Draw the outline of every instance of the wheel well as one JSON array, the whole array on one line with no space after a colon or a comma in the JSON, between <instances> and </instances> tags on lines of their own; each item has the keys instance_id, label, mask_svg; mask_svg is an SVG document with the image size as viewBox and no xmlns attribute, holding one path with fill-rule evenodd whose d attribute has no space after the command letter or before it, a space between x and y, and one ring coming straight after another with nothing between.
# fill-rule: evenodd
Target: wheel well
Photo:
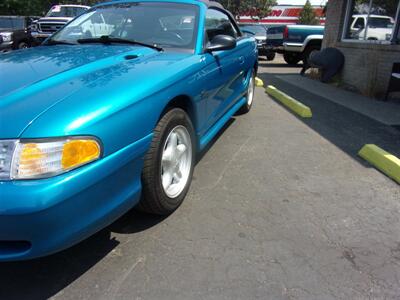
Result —
<instances>
[{"instance_id":1,"label":"wheel well","mask_svg":"<svg viewBox=\"0 0 400 300\"><path fill-rule=\"evenodd\" d=\"M28 44L29 46L29 41L26 39L22 39L14 41L13 46L14 49L17 50L20 43L24 42Z\"/></svg>"},{"instance_id":2,"label":"wheel well","mask_svg":"<svg viewBox=\"0 0 400 300\"><path fill-rule=\"evenodd\" d=\"M167 105L160 116L160 120L161 119L163 115L173 108L180 108L186 112L190 118L195 129L197 129L197 118L195 113L195 109L192 101L190 97L186 95L181 95L174 97Z\"/></svg>"},{"instance_id":3,"label":"wheel well","mask_svg":"<svg viewBox=\"0 0 400 300\"><path fill-rule=\"evenodd\" d=\"M322 41L320 40L313 40L309 41L305 48L306 50L309 47L317 47L321 48L322 44Z\"/></svg>"}]
</instances>

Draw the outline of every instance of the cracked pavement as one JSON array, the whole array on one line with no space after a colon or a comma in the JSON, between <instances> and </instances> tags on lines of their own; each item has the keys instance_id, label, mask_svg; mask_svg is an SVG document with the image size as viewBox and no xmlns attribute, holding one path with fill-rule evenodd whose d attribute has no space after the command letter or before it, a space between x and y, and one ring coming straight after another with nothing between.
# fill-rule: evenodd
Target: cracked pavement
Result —
<instances>
[{"instance_id":1,"label":"cracked pavement","mask_svg":"<svg viewBox=\"0 0 400 300\"><path fill-rule=\"evenodd\" d=\"M49 257L27 262L2 263L0 269L0 299L206 299L400 299L400 188L397 184L358 158L351 148L359 133L346 128L346 136L342 136L343 128L324 119L303 121L293 115L258 88L253 109L249 114L233 118L211 147L202 156L196 168L191 189L182 206L172 215L166 218L145 215L132 211L105 230L72 248ZM299 69L270 65L266 68L263 62L260 71L265 80L273 80L271 73L295 72ZM399 140L400 133L381 127L388 135L393 137L393 148ZM356 120L367 127L371 125L367 118ZM324 134L318 131L319 126L324 126Z\"/></svg>"}]
</instances>

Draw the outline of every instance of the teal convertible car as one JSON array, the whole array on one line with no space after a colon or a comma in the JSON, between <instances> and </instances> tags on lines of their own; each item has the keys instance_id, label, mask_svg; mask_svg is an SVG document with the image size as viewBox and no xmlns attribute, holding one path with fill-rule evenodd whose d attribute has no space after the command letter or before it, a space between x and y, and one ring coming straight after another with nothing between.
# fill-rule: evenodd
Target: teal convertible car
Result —
<instances>
[{"instance_id":1,"label":"teal convertible car","mask_svg":"<svg viewBox=\"0 0 400 300\"><path fill-rule=\"evenodd\" d=\"M86 238L114 221L133 207L155 214L170 214L182 203L191 183L196 154L204 148L230 118L236 112L247 113L252 106L257 68L257 46L254 38L242 35L232 15L216 2L188 0L126 0L102 4L94 7L72 21L38 47L0 55L0 261L28 259L45 255L64 249Z\"/></svg>"}]
</instances>

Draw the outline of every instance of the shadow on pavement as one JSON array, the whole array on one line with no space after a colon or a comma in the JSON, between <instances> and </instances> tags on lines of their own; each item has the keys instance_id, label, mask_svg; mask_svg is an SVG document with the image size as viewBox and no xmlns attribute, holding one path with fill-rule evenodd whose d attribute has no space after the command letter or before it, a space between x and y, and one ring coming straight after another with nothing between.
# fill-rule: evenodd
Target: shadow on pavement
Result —
<instances>
[{"instance_id":1,"label":"shadow on pavement","mask_svg":"<svg viewBox=\"0 0 400 300\"><path fill-rule=\"evenodd\" d=\"M144 231L160 223L168 217L166 216L162 216L149 214L145 213L132 209L111 225L109 226L109 230L116 233L123 234L132 234Z\"/></svg>"},{"instance_id":2,"label":"shadow on pavement","mask_svg":"<svg viewBox=\"0 0 400 300\"><path fill-rule=\"evenodd\" d=\"M114 249L119 245L119 241L111 236L112 232L124 234L134 234L145 230L158 224L163 221L165 217L151 215L138 212L133 209L127 213L107 228L78 244L64 251L45 257L28 261L0 263L0 299L8 300L15 299L47 299L53 296L59 292L77 279L105 257Z\"/></svg>"},{"instance_id":3,"label":"shadow on pavement","mask_svg":"<svg viewBox=\"0 0 400 300\"><path fill-rule=\"evenodd\" d=\"M218 133L201 152L197 154L197 160L196 164L200 162L206 154L212 147L215 143L223 134L235 121L235 120L234 116L227 121L227 122L221 129Z\"/></svg>"},{"instance_id":4,"label":"shadow on pavement","mask_svg":"<svg viewBox=\"0 0 400 300\"><path fill-rule=\"evenodd\" d=\"M335 103L325 98L324 95L317 95L299 87L290 84L274 76L275 75L283 76L286 74L280 74L264 73L258 75L267 84L271 84L308 106L312 108L313 116L311 119L307 119L297 118L319 134L345 152L350 156L364 165L370 167L367 163L357 155L359 150L366 144L375 144L400 158L400 132L393 127L381 123L350 109Z\"/></svg>"},{"instance_id":5,"label":"shadow on pavement","mask_svg":"<svg viewBox=\"0 0 400 300\"><path fill-rule=\"evenodd\" d=\"M43 258L27 261L1 263L0 268L0 280L1 284L0 295L0 299L8 300L15 299L47 299L53 296L71 283L88 270L117 246L119 242L110 238L110 230L102 230L102 231L73 247L59 253Z\"/></svg>"},{"instance_id":6,"label":"shadow on pavement","mask_svg":"<svg viewBox=\"0 0 400 300\"><path fill-rule=\"evenodd\" d=\"M134 239L134 234L144 231L163 222L168 217L153 215L142 213L132 209L108 227L99 232L78 244L61 252L45 257L28 261L12 262L0 263L0 300L27 299L31 300L40 299L47 299L55 295L76 280L100 261L119 245L119 241L112 237L112 233L125 234L130 234ZM198 161L200 161L212 146L232 123L236 120L232 117L218 134L198 156Z\"/></svg>"}]
</instances>

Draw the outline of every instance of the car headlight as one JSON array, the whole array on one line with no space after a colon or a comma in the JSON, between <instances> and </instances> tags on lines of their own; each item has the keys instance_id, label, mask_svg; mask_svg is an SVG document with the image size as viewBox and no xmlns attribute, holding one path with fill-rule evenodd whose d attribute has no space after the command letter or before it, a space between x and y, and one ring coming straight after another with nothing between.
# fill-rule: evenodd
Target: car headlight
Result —
<instances>
[{"instance_id":1,"label":"car headlight","mask_svg":"<svg viewBox=\"0 0 400 300\"><path fill-rule=\"evenodd\" d=\"M0 179L7 180L35 179L46 178L64 173L98 159L101 155L101 147L99 142L95 138L81 137L75 137L59 140L32 140L28 141L20 140L10 140L0 141Z\"/></svg>"},{"instance_id":2,"label":"car headlight","mask_svg":"<svg viewBox=\"0 0 400 300\"><path fill-rule=\"evenodd\" d=\"M1 35L4 42L11 42L12 40L12 32L2 32L4 33L0 33L0 35Z\"/></svg>"}]
</instances>

